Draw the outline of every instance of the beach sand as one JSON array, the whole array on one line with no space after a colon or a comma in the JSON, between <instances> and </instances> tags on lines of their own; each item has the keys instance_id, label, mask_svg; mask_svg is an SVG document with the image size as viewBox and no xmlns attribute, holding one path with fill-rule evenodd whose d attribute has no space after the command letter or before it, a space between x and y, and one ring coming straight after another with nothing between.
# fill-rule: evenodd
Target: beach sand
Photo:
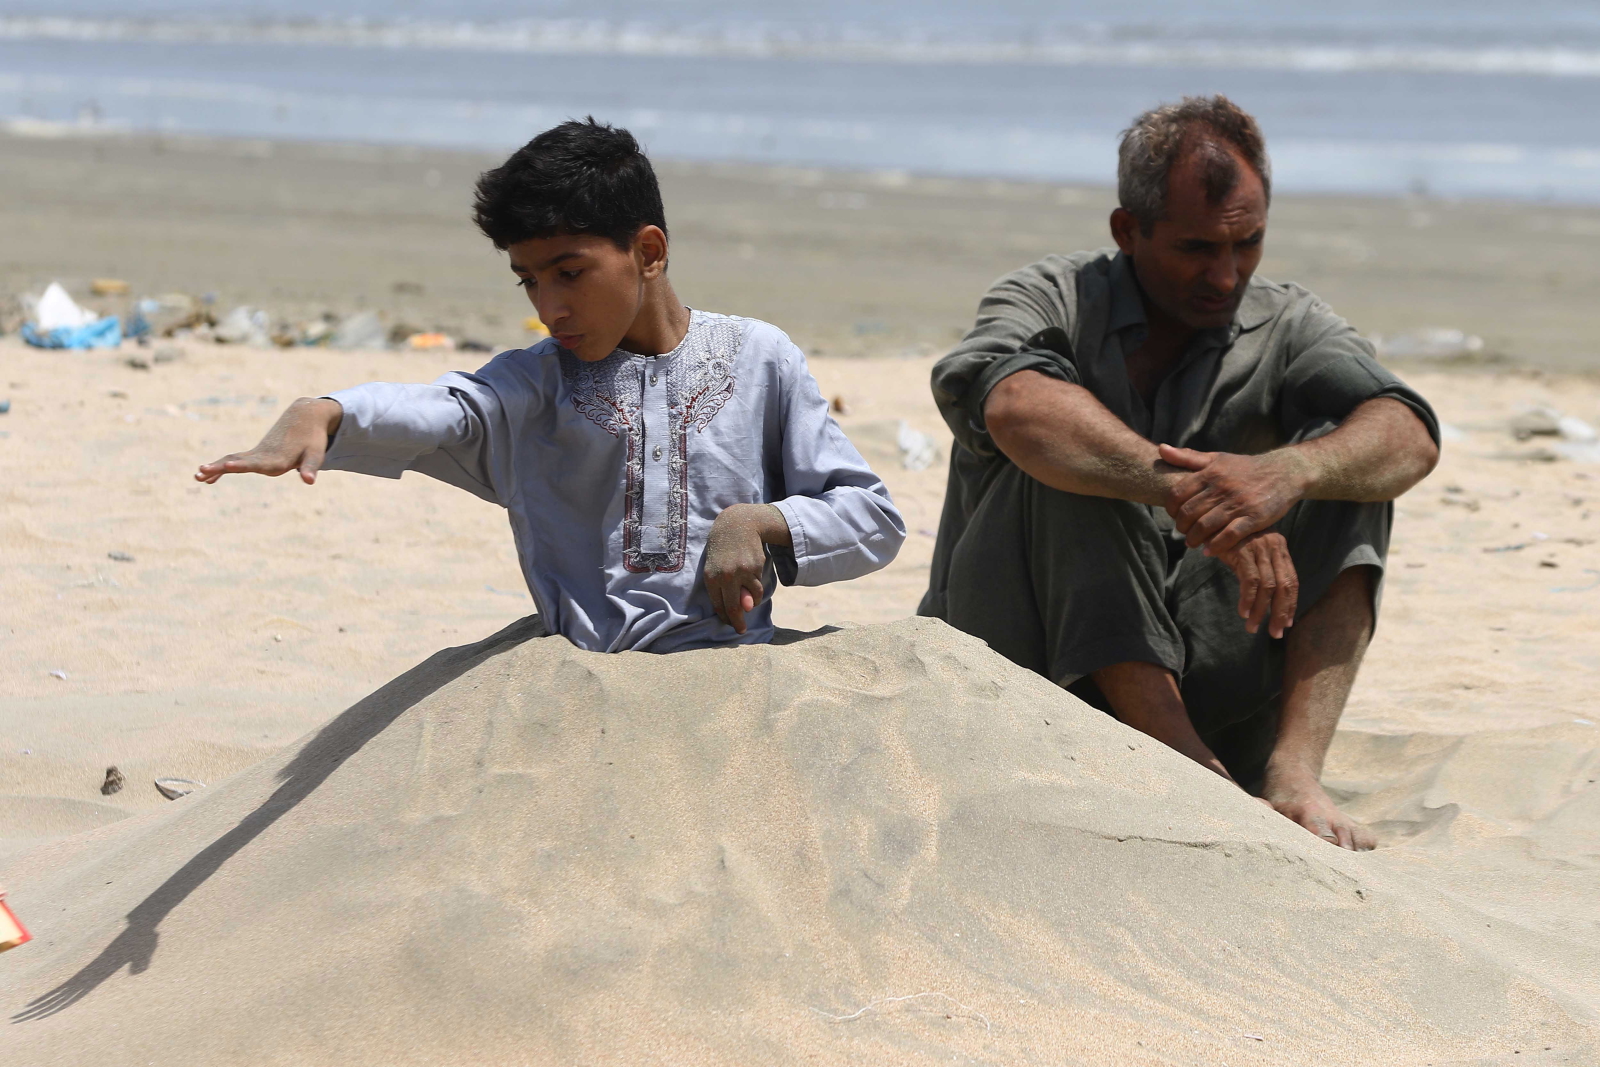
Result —
<instances>
[{"instance_id":1,"label":"beach sand","mask_svg":"<svg viewBox=\"0 0 1600 1067\"><path fill-rule=\"evenodd\" d=\"M943 842L967 809L954 754L986 753L990 828L1031 821L1026 781L1075 809L1071 832L1116 836L1120 806L1171 812L1173 841L1241 841L1240 863L1191 871L1157 848L1127 865L1095 852L1082 870L1039 848L959 838L928 871L1007 863L1086 892L1078 927L1047 915L1047 900L974 875L902 886L867 966L869 932L796 907L792 937L835 938L786 986L768 942L686 920L650 943L680 952L721 930L747 1001L719 986L671 1050L684 1062L761 1060L785 1011L846 1014L878 998L942 990L970 1009L796 1039L822 1063L882 1055L1023 1062L1040 1048L1062 1050L1055 1062L1593 1063L1600 1010L1600 724L1591 689L1600 659L1600 467L1508 433L1509 418L1540 403L1600 424L1593 289L1600 212L1578 208L1282 198L1276 205L1266 276L1304 282L1369 332L1446 325L1479 334L1508 361L1464 368L1401 367L1451 428L1439 471L1400 502L1378 632L1329 760L1327 785L1379 831L1380 852L1350 858L1232 797L1152 745L1110 761L1122 729L1051 693L1003 706L1005 728L983 745L964 726L869 783L913 798L866 811L825 792L788 796L794 807L761 829L683 815L674 855L696 870L705 833L744 849L831 819L888 842L912 816ZM43 352L0 339L0 529L8 606L0 631L0 880L40 937L0 959L8 1014L98 957L133 909L272 794L300 739L442 648L476 643L531 612L503 516L492 506L424 478L189 481L196 463L252 444L288 400L365 380L425 380L475 359L467 354L248 349L186 342L182 360L134 370L123 352ZM893 441L901 420L949 448L926 375L994 276L1046 252L1101 245L1108 191L663 165L680 291L693 305L771 318L808 349L818 381L903 508L912 536L891 568L854 584L777 592L777 620L797 630L888 625L912 612L924 587L944 485L944 466L904 471ZM119 275L141 292L203 291L290 317L369 306L418 325L517 346L526 303L465 218L465 188L485 160L425 153L224 143L6 140L0 161L1 293ZM301 809L307 836L225 864L169 919L148 980L122 972L75 1007L11 1031L71 1064L92 1028L119 1025L127 1061L183 1031L183 975L226 996L261 994L229 969L290 953L267 978L330 982L376 957L376 925L336 960L317 945L267 943L300 921L331 931L338 915L272 910L296 870L321 885L336 851L316 827L350 823L354 840L391 841L388 806L409 789L417 741L378 734L359 776ZM905 753L915 712L941 709L936 685L904 668L907 647L1019 686L1004 664L950 636L904 624L844 642L908 695L867 701L883 753ZM634 1046L549 1035L598 1025L593 989L557 986L575 997L538 1036L496 1006L480 1048L517 1037L619 1063ZM1055 700L1094 764L1089 782L1039 770L1023 710ZM366 983L340 1027L423 1002L429 962L382 955L383 977ZM651 735L637 692L650 670L519 650L510 669L538 678L557 661L601 672L606 699ZM586 778L559 823L599 834L647 799L643 786ZM1386 902L1371 931L1328 934L1312 885L1349 878ZM689 1002L641 970L617 1025L642 1042ZM734 896L759 911L836 884L765 857L745 870L773 881ZM786 708L831 684L826 656L777 657ZM1173 904L1196 877L1245 904L1200 918ZM1134 918L1083 887L1108 872L1146 887ZM206 1062L245 1062L254 1008L223 1029ZM1254 947L1252 982L1216 985L1222 942ZM961 927L947 910L955 898L990 941L972 958L953 950ZM211 792L169 803L150 784L161 775L203 780ZM649 879L620 852L572 877ZM301 1031L255 1062L320 1062ZM512 714L498 703L468 699L457 680L450 699L476 723ZM1373 947L1380 936L1429 961L1426 981ZM633 881L616 899L712 900ZM663 735L653 758L697 766L690 741ZM1071 952L1071 931L1107 924L1121 940ZM729 789L779 756L753 742ZM394 1049L355 1036L349 1063L382 1062ZM525 932L521 946L552 965L561 943ZM1283 953L1309 953L1283 1003ZM472 1058L473 1035L418 1047ZM471 987L502 1004L510 989L475 971ZM753 729L729 703L702 724ZM955 702L947 713L966 724L994 711ZM111 797L98 790L109 764L129 783ZM1388 1029L1396 1043L1364 1058L1359 1045ZM867 736L853 734L822 761L834 767ZM494 837L494 816L478 812L473 839ZM1315 1029L1293 1019L1295 1005L1322 1016ZM437 943L482 946L482 930ZM1019 1018L1017 996L1050 1006ZM823 849L834 873L856 861ZM417 916L388 912L392 934Z\"/></svg>"}]
</instances>

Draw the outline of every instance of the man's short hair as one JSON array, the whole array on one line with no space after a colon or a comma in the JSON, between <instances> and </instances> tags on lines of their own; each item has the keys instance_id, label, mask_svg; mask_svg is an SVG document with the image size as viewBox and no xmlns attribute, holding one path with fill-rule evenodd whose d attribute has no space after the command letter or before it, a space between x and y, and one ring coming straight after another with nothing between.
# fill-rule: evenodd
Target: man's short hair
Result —
<instances>
[{"instance_id":1,"label":"man's short hair","mask_svg":"<svg viewBox=\"0 0 1600 1067\"><path fill-rule=\"evenodd\" d=\"M1221 94L1209 97L1185 97L1181 103L1158 106L1138 116L1120 137L1118 172L1119 204L1139 220L1142 232L1148 237L1155 222L1167 219L1169 173L1176 162L1197 153L1209 203L1216 204L1234 190L1239 176L1235 150L1259 175L1268 204L1271 196L1270 167L1262 134L1254 118Z\"/></svg>"},{"instance_id":2,"label":"man's short hair","mask_svg":"<svg viewBox=\"0 0 1600 1067\"><path fill-rule=\"evenodd\" d=\"M591 234L609 239L626 250L642 227L655 225L666 231L664 209L657 179L651 163L629 131L596 121L592 116L583 121L569 120L538 135L500 166L482 174L477 182L474 219L480 229L500 251L528 239Z\"/></svg>"}]
</instances>

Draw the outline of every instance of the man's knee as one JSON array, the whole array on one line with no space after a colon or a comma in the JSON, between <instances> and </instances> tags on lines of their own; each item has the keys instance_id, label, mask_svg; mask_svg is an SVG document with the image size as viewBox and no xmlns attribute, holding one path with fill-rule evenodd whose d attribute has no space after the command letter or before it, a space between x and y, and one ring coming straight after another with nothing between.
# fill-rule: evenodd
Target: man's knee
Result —
<instances>
[{"instance_id":1,"label":"man's knee","mask_svg":"<svg viewBox=\"0 0 1600 1067\"><path fill-rule=\"evenodd\" d=\"M1382 574L1381 568L1371 564L1359 564L1345 568L1330 581L1315 599L1303 603L1299 614L1302 625L1335 619L1366 627L1369 631L1374 626L1377 612L1377 595Z\"/></svg>"},{"instance_id":2,"label":"man's knee","mask_svg":"<svg viewBox=\"0 0 1600 1067\"><path fill-rule=\"evenodd\" d=\"M1371 611L1376 612L1392 527L1393 505L1389 503L1364 503L1337 501L1302 501L1280 524L1300 583L1296 620L1303 619L1339 584L1341 595L1353 587L1363 593Z\"/></svg>"}]
</instances>

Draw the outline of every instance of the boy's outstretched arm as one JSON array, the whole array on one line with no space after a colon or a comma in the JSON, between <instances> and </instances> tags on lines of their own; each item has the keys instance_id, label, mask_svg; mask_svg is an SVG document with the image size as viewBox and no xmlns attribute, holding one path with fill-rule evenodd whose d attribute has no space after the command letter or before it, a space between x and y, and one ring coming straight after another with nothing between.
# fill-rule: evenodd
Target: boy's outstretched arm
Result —
<instances>
[{"instance_id":1,"label":"boy's outstretched arm","mask_svg":"<svg viewBox=\"0 0 1600 1067\"><path fill-rule=\"evenodd\" d=\"M492 371L502 379L508 377L498 359L477 373L449 372L431 384L368 383L315 399L303 398L290 407L255 448L201 466L195 478L209 484L227 473L257 472L274 475L297 469L309 485L321 470L338 470L396 479L409 469L422 473L504 506L498 490L497 459L502 465L510 451L507 436L508 417L499 392L486 374ZM517 411L527 412L526 402Z\"/></svg>"},{"instance_id":2,"label":"boy's outstretched arm","mask_svg":"<svg viewBox=\"0 0 1600 1067\"><path fill-rule=\"evenodd\" d=\"M214 483L224 474L256 473L275 477L296 469L305 484L314 484L325 457L329 441L339 428L344 410L338 401L327 398L299 398L290 405L254 448L244 452L234 453L201 465L195 475L196 480L209 484Z\"/></svg>"}]
</instances>

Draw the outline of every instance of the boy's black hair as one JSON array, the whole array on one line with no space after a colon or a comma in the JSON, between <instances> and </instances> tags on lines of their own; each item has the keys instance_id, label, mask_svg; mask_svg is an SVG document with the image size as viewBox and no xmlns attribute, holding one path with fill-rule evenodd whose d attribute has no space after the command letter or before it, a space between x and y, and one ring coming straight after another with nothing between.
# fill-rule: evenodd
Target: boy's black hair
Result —
<instances>
[{"instance_id":1,"label":"boy's black hair","mask_svg":"<svg viewBox=\"0 0 1600 1067\"><path fill-rule=\"evenodd\" d=\"M501 250L528 239L583 234L606 237L625 250L641 228L653 224L667 231L659 185L651 164L629 131L598 122L591 116L584 121L569 120L538 135L500 166L481 174L476 187L474 219L481 231Z\"/></svg>"}]
</instances>

